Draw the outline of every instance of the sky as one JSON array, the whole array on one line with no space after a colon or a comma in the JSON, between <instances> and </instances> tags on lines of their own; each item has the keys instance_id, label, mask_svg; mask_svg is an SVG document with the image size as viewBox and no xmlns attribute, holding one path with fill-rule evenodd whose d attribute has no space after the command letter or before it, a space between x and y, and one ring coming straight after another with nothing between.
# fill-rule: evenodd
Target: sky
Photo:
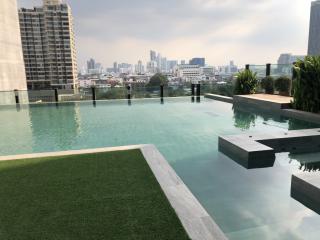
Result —
<instances>
[{"instance_id":1,"label":"sky","mask_svg":"<svg viewBox=\"0 0 320 240\"><path fill-rule=\"evenodd\" d=\"M205 57L207 64L216 66L225 65L232 59L240 66L247 64L257 64L276 63L280 53L291 53L304 56L307 52L310 11L311 0L89 0L63 0L71 6L74 18L78 63L80 67L84 66L87 59L92 58L101 63L106 67L111 67L114 61L136 64L140 58L145 63L149 58L149 51L153 49L170 59L177 60L188 60L194 57ZM30 7L42 5L42 0L18 0L19 7Z\"/></svg>"}]
</instances>

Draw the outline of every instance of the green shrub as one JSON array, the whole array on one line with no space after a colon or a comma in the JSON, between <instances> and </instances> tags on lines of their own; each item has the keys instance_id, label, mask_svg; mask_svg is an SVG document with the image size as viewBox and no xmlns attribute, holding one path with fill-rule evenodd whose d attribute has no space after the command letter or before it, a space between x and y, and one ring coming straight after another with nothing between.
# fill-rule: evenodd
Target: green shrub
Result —
<instances>
[{"instance_id":1,"label":"green shrub","mask_svg":"<svg viewBox=\"0 0 320 240\"><path fill-rule=\"evenodd\" d=\"M290 91L291 79L287 77L283 76L276 79L275 84L275 88L278 92L279 90L280 95L289 96Z\"/></svg>"},{"instance_id":2,"label":"green shrub","mask_svg":"<svg viewBox=\"0 0 320 240\"><path fill-rule=\"evenodd\" d=\"M234 90L234 94L236 95L240 95L251 94L255 93L258 81L257 78L257 73L254 73L250 70L243 70L237 74L237 77Z\"/></svg>"},{"instance_id":3,"label":"green shrub","mask_svg":"<svg viewBox=\"0 0 320 240\"><path fill-rule=\"evenodd\" d=\"M270 76L266 76L268 77L263 78L261 82L261 86L265 91L266 94L273 94L274 92L274 79Z\"/></svg>"},{"instance_id":4,"label":"green shrub","mask_svg":"<svg viewBox=\"0 0 320 240\"><path fill-rule=\"evenodd\" d=\"M320 110L320 56L307 56L304 60L300 60L295 64L293 73L294 79L293 85L294 93L293 98L294 96L293 105L295 108L300 110L318 113Z\"/></svg>"},{"instance_id":5,"label":"green shrub","mask_svg":"<svg viewBox=\"0 0 320 240\"><path fill-rule=\"evenodd\" d=\"M156 73L156 74L152 76L148 84L146 85L149 87L160 87L160 85L162 85L167 86L168 84L168 78L164 75L160 73Z\"/></svg>"}]
</instances>

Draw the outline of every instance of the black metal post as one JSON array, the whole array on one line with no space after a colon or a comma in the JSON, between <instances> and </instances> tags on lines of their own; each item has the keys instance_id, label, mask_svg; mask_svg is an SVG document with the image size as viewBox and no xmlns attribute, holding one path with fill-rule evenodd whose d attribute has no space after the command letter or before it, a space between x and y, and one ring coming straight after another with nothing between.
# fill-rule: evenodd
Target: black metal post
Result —
<instances>
[{"instance_id":1,"label":"black metal post","mask_svg":"<svg viewBox=\"0 0 320 240\"><path fill-rule=\"evenodd\" d=\"M201 93L201 86L198 82L197 87L197 97L200 97Z\"/></svg>"},{"instance_id":2,"label":"black metal post","mask_svg":"<svg viewBox=\"0 0 320 240\"><path fill-rule=\"evenodd\" d=\"M19 95L19 94L18 90L14 90L15 98L15 100L16 104L20 104Z\"/></svg>"},{"instance_id":3,"label":"black metal post","mask_svg":"<svg viewBox=\"0 0 320 240\"><path fill-rule=\"evenodd\" d=\"M266 76L270 76L271 74L271 64L266 64Z\"/></svg>"},{"instance_id":4,"label":"black metal post","mask_svg":"<svg viewBox=\"0 0 320 240\"><path fill-rule=\"evenodd\" d=\"M127 87L127 99L130 100L131 100L131 87L129 84Z\"/></svg>"},{"instance_id":5,"label":"black metal post","mask_svg":"<svg viewBox=\"0 0 320 240\"><path fill-rule=\"evenodd\" d=\"M160 98L163 99L164 97L164 87L162 84L160 87Z\"/></svg>"},{"instance_id":6,"label":"black metal post","mask_svg":"<svg viewBox=\"0 0 320 240\"><path fill-rule=\"evenodd\" d=\"M96 99L96 88L95 87L91 87L92 93L92 99L95 103Z\"/></svg>"},{"instance_id":7,"label":"black metal post","mask_svg":"<svg viewBox=\"0 0 320 240\"><path fill-rule=\"evenodd\" d=\"M55 98L55 102L59 102L58 91L58 89L54 89Z\"/></svg>"},{"instance_id":8,"label":"black metal post","mask_svg":"<svg viewBox=\"0 0 320 240\"><path fill-rule=\"evenodd\" d=\"M246 64L245 67L246 70L250 70L250 65L248 64Z\"/></svg>"},{"instance_id":9,"label":"black metal post","mask_svg":"<svg viewBox=\"0 0 320 240\"><path fill-rule=\"evenodd\" d=\"M195 96L195 84L192 83L191 86L191 95L194 96Z\"/></svg>"},{"instance_id":10,"label":"black metal post","mask_svg":"<svg viewBox=\"0 0 320 240\"><path fill-rule=\"evenodd\" d=\"M201 86L199 82L197 85L197 101L199 104L200 100L201 90Z\"/></svg>"}]
</instances>

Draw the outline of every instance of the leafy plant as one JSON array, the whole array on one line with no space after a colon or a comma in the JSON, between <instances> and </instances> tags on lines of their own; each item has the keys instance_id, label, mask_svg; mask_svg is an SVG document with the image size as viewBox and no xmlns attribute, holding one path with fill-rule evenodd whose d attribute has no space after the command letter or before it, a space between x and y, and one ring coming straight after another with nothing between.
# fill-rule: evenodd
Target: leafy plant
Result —
<instances>
[{"instance_id":1,"label":"leafy plant","mask_svg":"<svg viewBox=\"0 0 320 240\"><path fill-rule=\"evenodd\" d=\"M164 86L168 85L168 80L166 76L160 73L157 73L153 76L152 76L148 84L148 86L153 86L160 87L160 85L164 85Z\"/></svg>"},{"instance_id":2,"label":"leafy plant","mask_svg":"<svg viewBox=\"0 0 320 240\"><path fill-rule=\"evenodd\" d=\"M257 78L257 73L253 73L251 70L247 70L247 69L242 71L237 74L237 77L234 90L234 94L239 95L251 94L255 93L258 81Z\"/></svg>"},{"instance_id":3,"label":"leafy plant","mask_svg":"<svg viewBox=\"0 0 320 240\"><path fill-rule=\"evenodd\" d=\"M278 92L279 90L280 95L289 96L291 83L291 79L287 77L283 76L276 79L275 84L275 88Z\"/></svg>"},{"instance_id":4,"label":"leafy plant","mask_svg":"<svg viewBox=\"0 0 320 240\"><path fill-rule=\"evenodd\" d=\"M294 95L293 106L297 109L305 111L313 112L318 113L320 110L320 56L308 56L303 60L298 60L294 67L294 73L293 71L294 80L293 87L294 91Z\"/></svg>"},{"instance_id":5,"label":"leafy plant","mask_svg":"<svg viewBox=\"0 0 320 240\"><path fill-rule=\"evenodd\" d=\"M268 77L263 78L261 82L261 86L265 91L266 94L274 94L274 79L270 76L266 76Z\"/></svg>"}]
</instances>

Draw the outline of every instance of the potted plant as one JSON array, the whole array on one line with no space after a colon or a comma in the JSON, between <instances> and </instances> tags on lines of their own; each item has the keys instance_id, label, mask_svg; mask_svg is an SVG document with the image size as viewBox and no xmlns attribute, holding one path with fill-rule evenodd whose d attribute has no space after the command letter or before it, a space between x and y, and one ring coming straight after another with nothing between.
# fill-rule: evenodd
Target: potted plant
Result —
<instances>
[{"instance_id":1,"label":"potted plant","mask_svg":"<svg viewBox=\"0 0 320 240\"><path fill-rule=\"evenodd\" d=\"M264 90L266 94L274 94L274 79L270 76L266 76L268 77L263 78L261 82L261 86Z\"/></svg>"},{"instance_id":2,"label":"potted plant","mask_svg":"<svg viewBox=\"0 0 320 240\"><path fill-rule=\"evenodd\" d=\"M291 79L287 77L283 76L276 79L275 84L275 88L279 93L280 95L285 96L289 96L290 94Z\"/></svg>"},{"instance_id":3,"label":"potted plant","mask_svg":"<svg viewBox=\"0 0 320 240\"><path fill-rule=\"evenodd\" d=\"M242 95L251 94L255 93L258 82L257 77L257 73L253 73L251 70L247 70L247 69L238 73L236 77L236 81L234 90L234 94L237 95Z\"/></svg>"}]
</instances>

